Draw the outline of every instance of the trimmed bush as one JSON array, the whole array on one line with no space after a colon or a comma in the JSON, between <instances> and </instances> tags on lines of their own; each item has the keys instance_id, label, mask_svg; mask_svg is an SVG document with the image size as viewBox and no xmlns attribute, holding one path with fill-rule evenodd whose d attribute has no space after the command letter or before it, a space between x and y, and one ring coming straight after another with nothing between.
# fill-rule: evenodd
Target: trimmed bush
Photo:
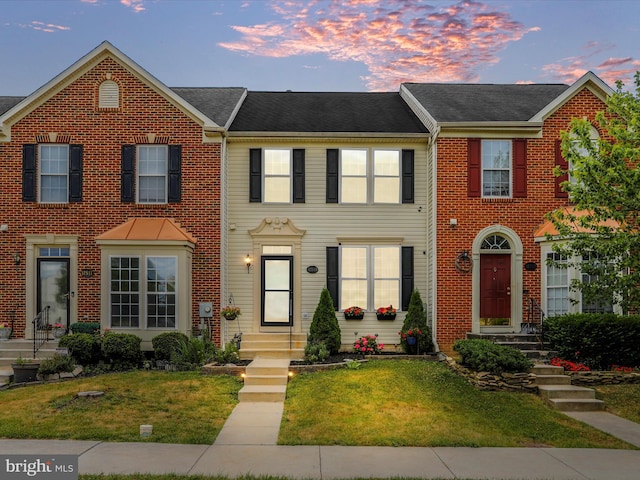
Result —
<instances>
[{"instance_id":1,"label":"trimmed bush","mask_svg":"<svg viewBox=\"0 0 640 480\"><path fill-rule=\"evenodd\" d=\"M105 334L102 343L102 351L105 361L110 364L112 370L125 370L138 368L141 364L143 359L143 354L141 348L141 338L133 334L109 332Z\"/></svg>"},{"instance_id":2,"label":"trimmed bush","mask_svg":"<svg viewBox=\"0 0 640 480\"><path fill-rule=\"evenodd\" d=\"M52 357L42 360L39 367L38 373L42 375L47 375L58 374L62 372L72 372L76 366L72 356L55 353Z\"/></svg>"},{"instance_id":3,"label":"trimmed bush","mask_svg":"<svg viewBox=\"0 0 640 480\"><path fill-rule=\"evenodd\" d=\"M67 348L71 357L79 364L83 366L95 365L99 363L102 358L101 343L101 337L96 335L85 333L79 333L62 336L59 341L58 347Z\"/></svg>"},{"instance_id":4,"label":"trimmed bush","mask_svg":"<svg viewBox=\"0 0 640 480\"><path fill-rule=\"evenodd\" d=\"M152 343L155 359L168 361L180 350L182 342L188 342L188 337L183 333L179 332L166 332L158 335L152 338Z\"/></svg>"},{"instance_id":5,"label":"trimmed bush","mask_svg":"<svg viewBox=\"0 0 640 480\"><path fill-rule=\"evenodd\" d=\"M215 356L216 349L214 344L206 338L191 337L180 341L179 349L171 356L171 363L179 370L191 370L196 369L211 361Z\"/></svg>"},{"instance_id":6,"label":"trimmed bush","mask_svg":"<svg viewBox=\"0 0 640 480\"><path fill-rule=\"evenodd\" d=\"M339 324L335 312L332 299L327 288L323 288L322 292L311 323L309 328L308 343L324 343L330 354L337 354L341 346L341 334Z\"/></svg>"},{"instance_id":7,"label":"trimmed bush","mask_svg":"<svg viewBox=\"0 0 640 480\"><path fill-rule=\"evenodd\" d=\"M330 355L328 350L323 342L317 343L308 343L305 347L304 351L304 355L305 361L312 364L315 363L319 363L323 362L328 359Z\"/></svg>"},{"instance_id":8,"label":"trimmed bush","mask_svg":"<svg viewBox=\"0 0 640 480\"><path fill-rule=\"evenodd\" d=\"M476 339L467 339L465 340L459 340L454 343L453 349L461 355L461 364L473 370L480 372L488 372L493 374L527 372L534 364L520 351L511 347L495 344L488 340Z\"/></svg>"},{"instance_id":9,"label":"trimmed bush","mask_svg":"<svg viewBox=\"0 0 640 480\"><path fill-rule=\"evenodd\" d=\"M239 356L237 343L233 341L227 343L223 348L217 349L214 355L215 362L220 365L224 365L230 363L238 362L240 358Z\"/></svg>"},{"instance_id":10,"label":"trimmed bush","mask_svg":"<svg viewBox=\"0 0 640 480\"><path fill-rule=\"evenodd\" d=\"M94 322L79 322L73 324L69 327L72 333L76 334L79 333L95 334L100 332L100 323Z\"/></svg>"},{"instance_id":11,"label":"trimmed bush","mask_svg":"<svg viewBox=\"0 0 640 480\"><path fill-rule=\"evenodd\" d=\"M640 316L623 316L610 313L606 314L574 314L552 317L545 320L544 327L544 337L549 343L552 349L558 351L560 357L565 360L584 364L593 370L610 370L612 365L618 365L634 367L640 366Z\"/></svg>"}]
</instances>

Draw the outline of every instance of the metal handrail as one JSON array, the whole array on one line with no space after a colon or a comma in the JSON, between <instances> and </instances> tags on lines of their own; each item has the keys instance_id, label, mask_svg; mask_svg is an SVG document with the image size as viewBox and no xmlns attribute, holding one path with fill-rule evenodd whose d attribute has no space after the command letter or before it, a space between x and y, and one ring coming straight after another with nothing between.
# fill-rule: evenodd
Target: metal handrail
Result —
<instances>
[{"instance_id":1,"label":"metal handrail","mask_svg":"<svg viewBox=\"0 0 640 480\"><path fill-rule=\"evenodd\" d=\"M38 351L42 346L45 343L49 340L49 322L48 322L50 306L45 306L43 310L38 313L32 322L33 326L33 359L35 359Z\"/></svg>"},{"instance_id":2,"label":"metal handrail","mask_svg":"<svg viewBox=\"0 0 640 480\"><path fill-rule=\"evenodd\" d=\"M521 333L536 334L542 335L543 330L543 325L546 314L536 299L530 297L528 300L526 322L521 325Z\"/></svg>"}]
</instances>

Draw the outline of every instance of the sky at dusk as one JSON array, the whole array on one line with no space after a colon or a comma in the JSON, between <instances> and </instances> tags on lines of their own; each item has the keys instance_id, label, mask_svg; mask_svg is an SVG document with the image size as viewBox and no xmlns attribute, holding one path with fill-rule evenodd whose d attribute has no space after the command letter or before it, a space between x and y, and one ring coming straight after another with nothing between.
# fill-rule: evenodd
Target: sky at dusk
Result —
<instances>
[{"instance_id":1,"label":"sky at dusk","mask_svg":"<svg viewBox=\"0 0 640 480\"><path fill-rule=\"evenodd\" d=\"M265 91L397 91L401 82L512 83L572 83L589 69L613 87L617 79L632 87L634 73L640 70L640 0L487 0L481 1L353 0L0 0L0 42L3 46L0 67L0 96L28 95L106 40L169 87L241 87Z\"/></svg>"}]
</instances>

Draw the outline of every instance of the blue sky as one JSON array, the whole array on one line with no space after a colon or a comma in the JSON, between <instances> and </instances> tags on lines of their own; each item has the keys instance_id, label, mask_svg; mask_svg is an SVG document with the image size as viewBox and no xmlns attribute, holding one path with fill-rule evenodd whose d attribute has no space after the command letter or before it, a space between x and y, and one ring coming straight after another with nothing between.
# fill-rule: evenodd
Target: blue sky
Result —
<instances>
[{"instance_id":1,"label":"blue sky","mask_svg":"<svg viewBox=\"0 0 640 480\"><path fill-rule=\"evenodd\" d=\"M397 91L401 82L542 83L571 83L590 69L613 87L618 78L631 87L634 73L640 69L640 0L482 0L475 1L363 0L0 0L0 43L4 46L1 60L0 95L28 95L107 39L114 45L168 86L242 86L252 90L337 91Z\"/></svg>"}]
</instances>

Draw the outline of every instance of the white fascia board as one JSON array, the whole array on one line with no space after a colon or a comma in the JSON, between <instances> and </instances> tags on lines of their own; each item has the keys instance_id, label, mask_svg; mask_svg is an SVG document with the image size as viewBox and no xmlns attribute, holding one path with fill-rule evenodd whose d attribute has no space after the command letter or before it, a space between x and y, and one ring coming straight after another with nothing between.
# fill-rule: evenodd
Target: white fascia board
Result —
<instances>
[{"instance_id":1,"label":"white fascia board","mask_svg":"<svg viewBox=\"0 0 640 480\"><path fill-rule=\"evenodd\" d=\"M244 88L243 93L241 97L238 101L225 126L224 125L225 131L228 130L231 125L235 119L237 115L247 96L248 92L247 88Z\"/></svg>"},{"instance_id":2,"label":"white fascia board","mask_svg":"<svg viewBox=\"0 0 640 480\"><path fill-rule=\"evenodd\" d=\"M405 139L426 140L431 136L428 132L420 133L370 132L274 132L270 131L258 132L252 131L248 132L238 131L227 132L227 137L236 141L243 139L251 140L256 139L272 138L283 139L291 138L302 139L315 139L324 140L334 138L338 138L342 139L346 138L363 139L383 139L387 138L394 139Z\"/></svg>"},{"instance_id":3,"label":"white fascia board","mask_svg":"<svg viewBox=\"0 0 640 480\"><path fill-rule=\"evenodd\" d=\"M415 97L405 86L404 84L401 84L400 89L400 95L401 97L413 112L431 133L438 129L438 123L435 119Z\"/></svg>"},{"instance_id":4,"label":"white fascia board","mask_svg":"<svg viewBox=\"0 0 640 480\"><path fill-rule=\"evenodd\" d=\"M130 70L156 91L173 103L201 124L205 130L215 130L220 131L225 130L212 120L181 98L155 77L107 41L104 41L98 46L9 110L0 117L0 130L4 130L18 119L24 116L55 94L67 86L106 57L110 56Z\"/></svg>"},{"instance_id":5,"label":"white fascia board","mask_svg":"<svg viewBox=\"0 0 640 480\"><path fill-rule=\"evenodd\" d=\"M615 92L615 91L596 75L593 72L589 71L579 79L560 95L534 116L530 121L538 122L542 122L568 101L582 89L587 88L593 92L597 97L604 101Z\"/></svg>"}]
</instances>

